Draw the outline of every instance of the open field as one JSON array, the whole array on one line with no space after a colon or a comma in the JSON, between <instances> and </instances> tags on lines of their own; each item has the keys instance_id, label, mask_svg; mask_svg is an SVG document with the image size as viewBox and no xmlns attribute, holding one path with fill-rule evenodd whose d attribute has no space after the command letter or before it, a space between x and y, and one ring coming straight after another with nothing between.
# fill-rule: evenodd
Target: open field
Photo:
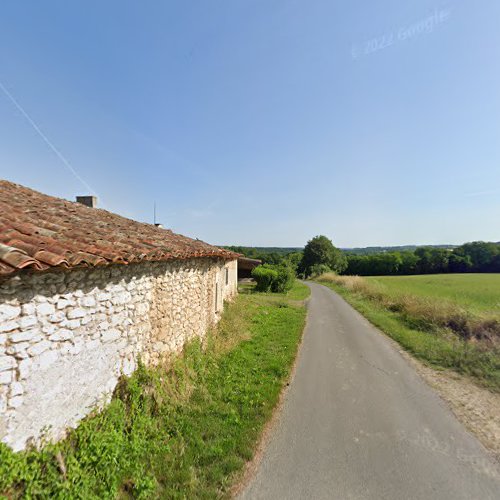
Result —
<instances>
[{"instance_id":1,"label":"open field","mask_svg":"<svg viewBox=\"0 0 500 500\"><path fill-rule=\"evenodd\" d=\"M384 287L386 293L394 296L411 294L418 297L448 301L466 309L474 314L500 318L500 274L471 274L418 275L406 276L366 277L367 281L376 283Z\"/></svg>"},{"instance_id":2,"label":"open field","mask_svg":"<svg viewBox=\"0 0 500 500\"><path fill-rule=\"evenodd\" d=\"M500 277L496 275L444 275L422 276L380 277L363 278L352 276L338 276L326 274L317 280L337 291L370 321L395 340L411 354L436 368L453 370L471 377L483 385L500 392L500 315L497 310L500 299Z\"/></svg>"},{"instance_id":3,"label":"open field","mask_svg":"<svg viewBox=\"0 0 500 500\"><path fill-rule=\"evenodd\" d=\"M238 480L247 461L251 459L264 426L271 416L293 364L305 322L306 311L302 301L309 293L307 286L297 282L288 295L254 293L247 287L226 310L217 328L208 335L205 342L195 341L186 346L183 353L164 366L148 369L141 367L128 379L123 379L117 388L111 402L104 411L88 417L59 444L45 446L41 451L33 450L15 453L0 442L0 497L19 498L214 498L227 497L234 482Z\"/></svg>"}]
</instances>

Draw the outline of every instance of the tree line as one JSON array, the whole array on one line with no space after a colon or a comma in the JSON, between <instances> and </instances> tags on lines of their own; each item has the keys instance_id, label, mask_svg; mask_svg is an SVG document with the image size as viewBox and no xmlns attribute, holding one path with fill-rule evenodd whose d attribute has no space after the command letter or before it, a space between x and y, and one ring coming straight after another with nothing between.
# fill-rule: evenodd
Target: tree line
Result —
<instances>
[{"instance_id":1,"label":"tree line","mask_svg":"<svg viewBox=\"0 0 500 500\"><path fill-rule=\"evenodd\" d=\"M303 248L297 247L258 247L236 246L224 246L224 248L234 252L242 254L249 258L261 260L264 264L279 265L290 259L290 255L297 254L299 261L302 255Z\"/></svg>"},{"instance_id":2,"label":"tree line","mask_svg":"<svg viewBox=\"0 0 500 500\"><path fill-rule=\"evenodd\" d=\"M347 255L347 265L342 274L355 275L401 275L424 274L459 273L475 272L480 273L493 273L500 272L500 243L470 242L452 249L428 247L420 247L413 251L401 252L390 252L368 255Z\"/></svg>"},{"instance_id":3,"label":"tree line","mask_svg":"<svg viewBox=\"0 0 500 500\"><path fill-rule=\"evenodd\" d=\"M496 273L500 271L500 243L484 242L479 241L467 243L454 248L432 247L418 247L414 250L392 251L384 251L377 253L362 254L343 251L335 247L330 239L325 236L316 236L309 241L302 252L292 249L282 249L274 248L270 251L266 249L258 249L250 247L228 247L249 257L259 259L269 266L285 266L293 271L298 277L308 277L322 274L326 272L334 272L338 274L367 276L374 275L397 275L484 272Z\"/></svg>"}]
</instances>

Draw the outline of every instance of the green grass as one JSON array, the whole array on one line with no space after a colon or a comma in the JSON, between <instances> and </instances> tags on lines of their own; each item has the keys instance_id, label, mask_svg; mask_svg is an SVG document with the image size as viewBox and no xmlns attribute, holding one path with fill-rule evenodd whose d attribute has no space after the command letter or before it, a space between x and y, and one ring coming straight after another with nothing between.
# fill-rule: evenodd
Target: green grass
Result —
<instances>
[{"instance_id":1,"label":"green grass","mask_svg":"<svg viewBox=\"0 0 500 500\"><path fill-rule=\"evenodd\" d=\"M426 298L435 298L439 300L445 300L465 308L475 314L500 317L500 274L445 274L439 275L392 276L378 277L366 277L367 281L377 283L385 288L386 293L393 295L409 294Z\"/></svg>"},{"instance_id":2,"label":"green grass","mask_svg":"<svg viewBox=\"0 0 500 500\"><path fill-rule=\"evenodd\" d=\"M288 292L287 297L288 299L298 301L302 301L308 298L310 294L310 289L305 285L297 281L296 282L293 288Z\"/></svg>"},{"instance_id":3,"label":"green grass","mask_svg":"<svg viewBox=\"0 0 500 500\"><path fill-rule=\"evenodd\" d=\"M109 406L102 412L87 418L62 442L36 450L14 453L4 445L0 445L0 493L10 498L204 498L227 497L232 486L253 454L264 425L271 416L294 360L305 321L305 308L295 298L307 296L307 288L298 282L289 295L243 293L228 307L217 329L209 335L203 347L199 341L192 342L168 367L149 369L142 367L130 378L121 381Z\"/></svg>"},{"instance_id":4,"label":"green grass","mask_svg":"<svg viewBox=\"0 0 500 500\"><path fill-rule=\"evenodd\" d=\"M475 339L465 340L452 329L443 326L447 315L465 314L472 325L482 325L483 318L477 319L473 313L477 310L473 305L468 310L460 291L456 295L461 297L459 314L445 302L454 303L450 298L452 294L444 284L444 299L440 300L437 291L439 287L438 276L427 277L419 276L423 280L412 280L413 277L385 277L372 279L345 277L326 277L320 280L320 282L336 291L340 294L372 323L396 341L406 350L417 358L438 369L450 369L462 374L469 376L482 385L496 392L500 392L500 352L498 344ZM422 278L431 278L430 285L433 290L428 301L424 291L427 282ZM454 281L456 289L460 283L468 283L464 276ZM410 292L416 288L415 294Z\"/></svg>"}]
</instances>

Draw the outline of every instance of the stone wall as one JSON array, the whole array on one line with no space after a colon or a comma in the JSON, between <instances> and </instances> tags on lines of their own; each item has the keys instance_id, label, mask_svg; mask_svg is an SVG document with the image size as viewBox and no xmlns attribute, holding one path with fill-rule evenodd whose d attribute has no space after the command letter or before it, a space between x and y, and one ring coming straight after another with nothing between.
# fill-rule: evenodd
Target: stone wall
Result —
<instances>
[{"instance_id":1,"label":"stone wall","mask_svg":"<svg viewBox=\"0 0 500 500\"><path fill-rule=\"evenodd\" d=\"M209 327L218 322L225 301L237 292L237 262L205 258L186 261L152 262L53 272L20 274L0 282L0 439L16 450L23 449L29 441L38 442L42 436L52 439L60 439L68 427L73 427L93 409L107 402L120 377L133 373L139 356L146 364L156 364L163 356L179 351L186 341L194 337L203 337Z\"/></svg>"}]
</instances>

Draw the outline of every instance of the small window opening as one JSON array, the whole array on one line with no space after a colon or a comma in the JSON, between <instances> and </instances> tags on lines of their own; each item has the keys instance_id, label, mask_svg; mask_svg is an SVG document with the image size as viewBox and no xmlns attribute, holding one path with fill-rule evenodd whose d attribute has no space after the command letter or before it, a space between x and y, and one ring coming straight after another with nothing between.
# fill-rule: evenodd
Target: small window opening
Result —
<instances>
[{"instance_id":1,"label":"small window opening","mask_svg":"<svg viewBox=\"0 0 500 500\"><path fill-rule=\"evenodd\" d=\"M229 283L229 270L230 269L226 268L225 278L226 284L227 286Z\"/></svg>"}]
</instances>

